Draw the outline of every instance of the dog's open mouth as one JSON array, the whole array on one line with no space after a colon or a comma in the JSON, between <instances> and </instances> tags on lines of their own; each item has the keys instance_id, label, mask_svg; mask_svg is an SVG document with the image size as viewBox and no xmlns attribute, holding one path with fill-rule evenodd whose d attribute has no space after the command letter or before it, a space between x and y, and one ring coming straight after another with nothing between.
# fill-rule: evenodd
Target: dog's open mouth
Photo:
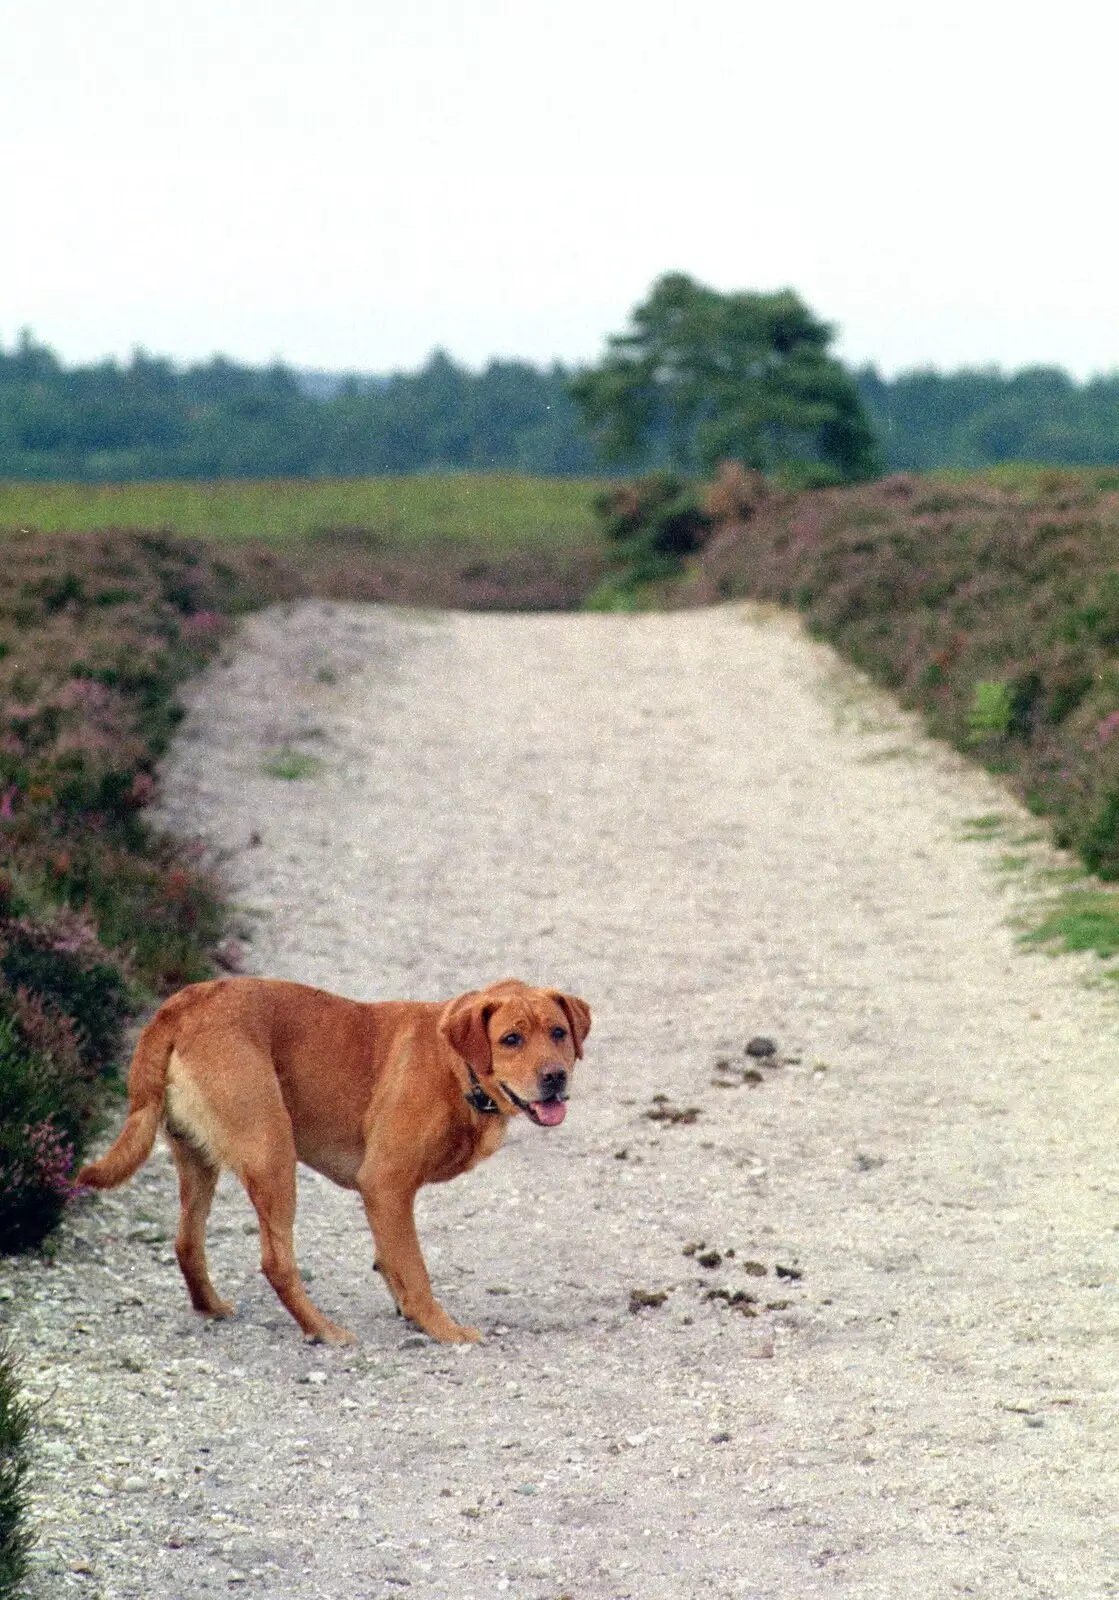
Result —
<instances>
[{"instance_id":1,"label":"dog's open mouth","mask_svg":"<svg viewBox=\"0 0 1119 1600\"><path fill-rule=\"evenodd\" d=\"M502 1090L516 1107L526 1113L535 1124L542 1126L556 1126L563 1122L566 1113L566 1100L559 1098L529 1102L518 1096L505 1082L501 1081Z\"/></svg>"}]
</instances>

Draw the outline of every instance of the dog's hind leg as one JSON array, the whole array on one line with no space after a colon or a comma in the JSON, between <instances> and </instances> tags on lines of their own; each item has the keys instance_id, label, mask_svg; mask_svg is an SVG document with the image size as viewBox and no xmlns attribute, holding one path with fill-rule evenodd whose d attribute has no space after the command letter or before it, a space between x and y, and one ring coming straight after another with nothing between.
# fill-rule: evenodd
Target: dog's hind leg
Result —
<instances>
[{"instance_id":1,"label":"dog's hind leg","mask_svg":"<svg viewBox=\"0 0 1119 1600\"><path fill-rule=\"evenodd\" d=\"M299 1275L294 1254L293 1232L296 1204L296 1154L289 1124L282 1133L278 1125L270 1128L238 1173L258 1216L260 1227L262 1272L309 1340L331 1344L353 1343L353 1334L331 1321L310 1301Z\"/></svg>"},{"instance_id":2,"label":"dog's hind leg","mask_svg":"<svg viewBox=\"0 0 1119 1600\"><path fill-rule=\"evenodd\" d=\"M175 1251L194 1309L214 1317L231 1317L236 1313L233 1305L218 1296L209 1277L205 1247L205 1228L220 1171L194 1144L168 1130L168 1138L179 1175L181 1211Z\"/></svg>"}]
</instances>

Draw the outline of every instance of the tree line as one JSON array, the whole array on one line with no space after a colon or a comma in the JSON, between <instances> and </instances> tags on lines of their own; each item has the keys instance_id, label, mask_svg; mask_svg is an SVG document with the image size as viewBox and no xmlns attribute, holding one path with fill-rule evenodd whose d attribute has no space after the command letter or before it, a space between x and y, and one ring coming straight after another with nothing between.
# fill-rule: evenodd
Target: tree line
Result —
<instances>
[{"instance_id":1,"label":"tree line","mask_svg":"<svg viewBox=\"0 0 1119 1600\"><path fill-rule=\"evenodd\" d=\"M281 364L253 368L221 357L185 367L137 351L130 361L68 366L26 332L10 349L0 345L0 478L99 481L170 478L347 476L465 470L584 476L605 466L706 468L723 455L807 481L848 481L883 471L976 468L1011 460L1082 466L1119 462L1119 374L1078 383L1061 369L917 371L886 379L872 366L851 374L827 352L832 329L817 321L793 293L721 295L674 273L660 280L598 365L580 370L497 359L475 372L437 349L418 370L381 377L305 373Z\"/></svg>"},{"instance_id":2,"label":"tree line","mask_svg":"<svg viewBox=\"0 0 1119 1600\"><path fill-rule=\"evenodd\" d=\"M871 366L856 374L856 383L886 468L892 471L949 468L974 469L1009 461L1070 466L1110 465L1119 462L1119 372L1078 383L1059 367L1033 366L1008 375L991 368L942 373L932 370L909 372L887 381Z\"/></svg>"},{"instance_id":3,"label":"tree line","mask_svg":"<svg viewBox=\"0 0 1119 1600\"><path fill-rule=\"evenodd\" d=\"M118 481L157 478L189 479L374 475L445 470L510 470L539 475L579 475L594 471L594 450L581 430L563 366L539 369L520 361L494 361L475 373L437 349L419 371L383 377L307 374L278 363L260 369L220 357L182 368L139 351L127 362L65 367L51 350L24 333L13 350L0 349L0 477L47 480Z\"/></svg>"}]
</instances>

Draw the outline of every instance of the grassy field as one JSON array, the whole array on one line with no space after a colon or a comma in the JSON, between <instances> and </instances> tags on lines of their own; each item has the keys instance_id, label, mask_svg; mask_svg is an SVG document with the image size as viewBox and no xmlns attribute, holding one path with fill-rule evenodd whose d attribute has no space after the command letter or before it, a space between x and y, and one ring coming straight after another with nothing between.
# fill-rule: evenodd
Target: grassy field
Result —
<instances>
[{"instance_id":1,"label":"grassy field","mask_svg":"<svg viewBox=\"0 0 1119 1600\"><path fill-rule=\"evenodd\" d=\"M219 540L261 539L287 543L326 533L363 534L383 548L405 551L436 543L513 548L573 548L598 542L598 534L591 504L599 484L590 479L543 479L513 474L457 474L357 479L174 481L104 484L0 482L0 529L28 528L42 533L85 532L103 528L173 530L176 534Z\"/></svg>"},{"instance_id":2,"label":"grassy field","mask_svg":"<svg viewBox=\"0 0 1119 1600\"><path fill-rule=\"evenodd\" d=\"M1119 467L1109 466L1081 468L1049 466L1025 463L1006 463L981 470L954 469L920 476L964 487L973 486L1003 490L1029 504L1050 499L1063 493L1102 493L1119 490Z\"/></svg>"}]
</instances>

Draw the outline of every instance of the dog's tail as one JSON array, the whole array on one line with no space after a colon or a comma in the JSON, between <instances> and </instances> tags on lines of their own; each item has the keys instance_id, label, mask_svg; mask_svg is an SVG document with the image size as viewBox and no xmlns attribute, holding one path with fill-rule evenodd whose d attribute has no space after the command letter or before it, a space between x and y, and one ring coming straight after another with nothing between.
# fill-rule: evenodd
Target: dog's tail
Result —
<instances>
[{"instance_id":1,"label":"dog's tail","mask_svg":"<svg viewBox=\"0 0 1119 1600\"><path fill-rule=\"evenodd\" d=\"M116 1141L100 1159L83 1167L74 1180L76 1186L103 1189L116 1187L132 1176L150 1155L161 1119L166 1092L168 1066L178 1025L177 1008L164 1005L141 1034L132 1059L129 1077L130 1112Z\"/></svg>"}]
</instances>

